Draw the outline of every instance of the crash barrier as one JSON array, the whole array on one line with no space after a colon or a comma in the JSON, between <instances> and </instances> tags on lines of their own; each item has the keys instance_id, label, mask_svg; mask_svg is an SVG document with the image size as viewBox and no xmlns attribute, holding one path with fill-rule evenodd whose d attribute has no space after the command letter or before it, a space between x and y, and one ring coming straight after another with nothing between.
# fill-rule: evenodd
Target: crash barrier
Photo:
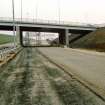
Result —
<instances>
[{"instance_id":1,"label":"crash barrier","mask_svg":"<svg viewBox=\"0 0 105 105\"><path fill-rule=\"evenodd\" d=\"M17 47L7 47L9 48L4 48L0 49L0 62L1 62L7 59L7 57L11 56L10 55L15 53L17 51L15 50L19 48Z\"/></svg>"}]
</instances>

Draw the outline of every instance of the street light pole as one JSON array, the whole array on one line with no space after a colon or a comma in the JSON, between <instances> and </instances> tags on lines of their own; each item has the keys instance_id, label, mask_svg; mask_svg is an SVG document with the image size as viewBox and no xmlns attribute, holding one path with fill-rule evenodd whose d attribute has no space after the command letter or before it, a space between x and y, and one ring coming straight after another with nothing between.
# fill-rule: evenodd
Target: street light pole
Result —
<instances>
[{"instance_id":1,"label":"street light pole","mask_svg":"<svg viewBox=\"0 0 105 105\"><path fill-rule=\"evenodd\" d=\"M21 1L21 23L22 21L22 0Z\"/></svg>"},{"instance_id":2,"label":"street light pole","mask_svg":"<svg viewBox=\"0 0 105 105\"><path fill-rule=\"evenodd\" d=\"M13 29L14 41L14 49L16 47L15 38L15 20L14 7L14 0L12 0L12 8L13 20Z\"/></svg>"},{"instance_id":3,"label":"street light pole","mask_svg":"<svg viewBox=\"0 0 105 105\"><path fill-rule=\"evenodd\" d=\"M38 10L38 0L36 0L36 22L37 22Z\"/></svg>"},{"instance_id":4,"label":"street light pole","mask_svg":"<svg viewBox=\"0 0 105 105\"><path fill-rule=\"evenodd\" d=\"M59 23L60 25L60 0L58 0L58 13Z\"/></svg>"}]
</instances>

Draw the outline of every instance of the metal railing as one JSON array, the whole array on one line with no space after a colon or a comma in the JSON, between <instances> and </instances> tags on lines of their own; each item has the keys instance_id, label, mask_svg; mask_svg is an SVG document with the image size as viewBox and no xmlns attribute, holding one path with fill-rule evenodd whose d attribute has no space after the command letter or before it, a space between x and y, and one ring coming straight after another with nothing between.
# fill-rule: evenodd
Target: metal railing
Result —
<instances>
[{"instance_id":1,"label":"metal railing","mask_svg":"<svg viewBox=\"0 0 105 105\"><path fill-rule=\"evenodd\" d=\"M64 25L77 26L91 27L95 27L95 25L94 24L90 24L77 22L64 21L50 20L37 19L36 21L36 19L28 18L22 18L22 20L21 22L21 18L15 18L15 23L27 23L40 24L49 24L60 25ZM13 22L13 18L9 17L0 17L0 22Z\"/></svg>"},{"instance_id":2,"label":"metal railing","mask_svg":"<svg viewBox=\"0 0 105 105\"><path fill-rule=\"evenodd\" d=\"M15 47L11 48L4 48L1 50L0 51L0 61L3 61L7 59L7 58L10 54L11 53L15 53L15 52L17 48L13 48Z\"/></svg>"}]
</instances>

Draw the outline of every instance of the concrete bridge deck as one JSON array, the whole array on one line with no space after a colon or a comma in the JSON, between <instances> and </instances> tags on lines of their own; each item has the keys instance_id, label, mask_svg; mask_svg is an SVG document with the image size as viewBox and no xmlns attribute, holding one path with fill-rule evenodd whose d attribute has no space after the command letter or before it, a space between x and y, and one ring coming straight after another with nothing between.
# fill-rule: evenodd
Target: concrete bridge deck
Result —
<instances>
[{"instance_id":1,"label":"concrete bridge deck","mask_svg":"<svg viewBox=\"0 0 105 105\"><path fill-rule=\"evenodd\" d=\"M85 30L94 30L99 27L94 25L84 23L74 22L61 21L59 22L60 21L48 20L44 20L40 19L34 20L36 19L30 19L22 18L22 20L19 18L15 18L15 22L14 20L16 27L17 25L20 26L37 27L42 27L49 28L53 28L66 29L64 28L68 29L72 29ZM4 25L5 26L6 25L13 26L13 19L11 18L0 17L0 25Z\"/></svg>"},{"instance_id":2,"label":"concrete bridge deck","mask_svg":"<svg viewBox=\"0 0 105 105\"><path fill-rule=\"evenodd\" d=\"M30 21L22 19L22 21L17 19L17 20L15 19L14 23L12 19L9 20L8 18L7 20L3 19L4 20L0 20L0 30L2 30L13 31L13 27L14 25L14 29L15 29L18 36L19 36L21 45L23 46L23 31L38 32L45 32L58 33L59 35L59 43L63 45L69 46L69 36L72 34L81 34L79 35L83 36L91 32L95 31L98 27L86 24L79 24L78 26L78 23L72 24L74 23L66 23L68 24L62 23L57 23L59 22L55 23L51 22L47 21L49 22L44 21L46 22L40 21L35 22L32 20Z\"/></svg>"}]
</instances>

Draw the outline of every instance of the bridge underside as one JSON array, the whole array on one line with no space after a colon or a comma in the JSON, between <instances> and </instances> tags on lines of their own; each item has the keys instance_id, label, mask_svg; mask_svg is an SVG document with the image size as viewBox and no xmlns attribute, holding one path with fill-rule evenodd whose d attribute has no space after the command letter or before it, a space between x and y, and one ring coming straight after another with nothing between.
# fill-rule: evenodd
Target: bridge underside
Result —
<instances>
[{"instance_id":1,"label":"bridge underside","mask_svg":"<svg viewBox=\"0 0 105 105\"><path fill-rule=\"evenodd\" d=\"M76 29L67 29L53 28L39 27L30 27L20 26L16 26L16 28L15 29L18 34L20 38L20 43L23 47L24 46L23 43L23 31L36 32L48 32L55 33L59 33L59 44L63 45L67 45L68 47L69 43L69 35L70 33L75 34L79 34L83 36L93 31L91 30L84 30L80 29L82 30L78 29L80 30ZM7 26L0 25L0 30L11 31L13 31L13 26L9 26L5 25Z\"/></svg>"}]
</instances>

